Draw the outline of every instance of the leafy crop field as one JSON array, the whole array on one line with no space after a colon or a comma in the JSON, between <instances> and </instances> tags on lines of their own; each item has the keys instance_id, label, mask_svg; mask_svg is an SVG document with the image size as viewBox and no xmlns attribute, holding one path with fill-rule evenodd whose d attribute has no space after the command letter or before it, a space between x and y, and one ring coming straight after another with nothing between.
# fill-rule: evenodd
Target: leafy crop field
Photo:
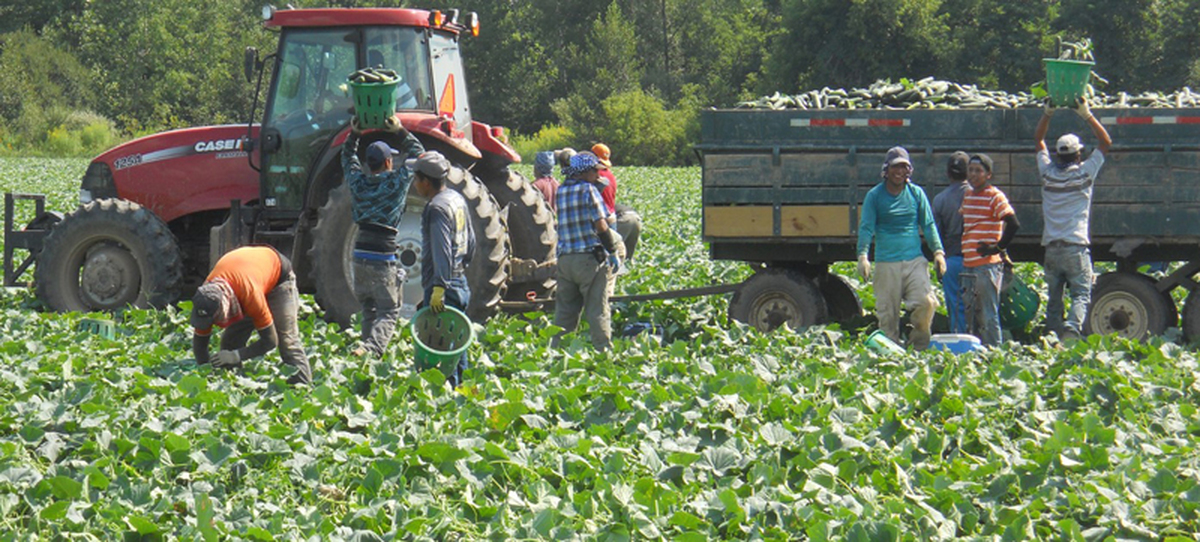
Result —
<instances>
[{"instance_id":1,"label":"leafy crop field","mask_svg":"<svg viewBox=\"0 0 1200 542\"><path fill-rule=\"evenodd\" d=\"M282 382L275 353L236 372L214 372L191 361L187 303L177 309L123 312L116 341L75 329L83 315L40 313L27 290L0 294L0 538L326 540L461 539L766 540L1196 540L1200 527L1200 386L1195 353L1159 338L1143 344L1096 337L1068 348L1039 340L974 357L932 353L882 358L863 347L857 335L831 327L765 335L725 320L726 299L716 297L619 306L617 323L650 322L663 326L663 341L648 334L617 340L613 353L595 354L583 334L549 351L550 317L536 313L491 319L472 353L476 365L459 392L448 391L439 372L413 373L407 332L376 362L347 356L357 334L324 324L306 298L300 324L314 367L316 386L292 390ZM739 280L749 273L742 265L710 261L699 238L699 170L617 168L624 198L641 211L647 226L633 271L618 287L629 294ZM0 160L3 189L50 192L53 209L69 209L86 161Z\"/></svg>"}]
</instances>

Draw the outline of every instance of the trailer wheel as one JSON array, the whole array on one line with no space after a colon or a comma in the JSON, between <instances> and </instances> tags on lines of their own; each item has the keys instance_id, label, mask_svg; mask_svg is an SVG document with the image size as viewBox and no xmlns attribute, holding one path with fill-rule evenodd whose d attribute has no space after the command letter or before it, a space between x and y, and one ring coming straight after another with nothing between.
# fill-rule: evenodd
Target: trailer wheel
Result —
<instances>
[{"instance_id":1,"label":"trailer wheel","mask_svg":"<svg viewBox=\"0 0 1200 542\"><path fill-rule=\"evenodd\" d=\"M509 236L513 257L542 263L554 259L556 254L557 235L555 227L555 218L540 192L533 188L523 175L506 167L495 169L485 169L480 172L480 178L501 208L505 209ZM509 283L506 299L524 301L531 290L539 298L546 298L556 285L553 277L536 282Z\"/></svg>"},{"instance_id":2,"label":"trailer wheel","mask_svg":"<svg viewBox=\"0 0 1200 542\"><path fill-rule=\"evenodd\" d=\"M863 315L861 302L856 293L845 278L839 275L826 273L819 276L817 280L821 294L825 302L830 320L841 323L849 322Z\"/></svg>"},{"instance_id":3,"label":"trailer wheel","mask_svg":"<svg viewBox=\"0 0 1200 542\"><path fill-rule=\"evenodd\" d=\"M136 203L117 199L101 199L81 206L67 216L47 236L35 270L38 296L52 309L58 311L110 311L129 306L140 308L165 306L178 300L182 269L182 257L177 243L166 224L155 214Z\"/></svg>"},{"instance_id":4,"label":"trailer wheel","mask_svg":"<svg viewBox=\"0 0 1200 542\"><path fill-rule=\"evenodd\" d=\"M353 315L362 309L354 294L351 258L357 226L353 221L350 194L344 183L330 192L328 199L319 211L317 224L312 231L313 244L309 254L318 303L324 311L326 320L348 328ZM477 321L485 320L496 311L507 278L508 240L500 212L485 188L464 170L453 168L447 185L463 194L471 214L476 236L476 251L466 274L472 295L467 314ZM420 209L410 205L406 210L398 237L401 243L401 264L409 271L404 290L405 303L417 303L421 299L413 299L413 295L422 291L420 283Z\"/></svg>"},{"instance_id":5,"label":"trailer wheel","mask_svg":"<svg viewBox=\"0 0 1200 542\"><path fill-rule=\"evenodd\" d=\"M1084 327L1086 334L1108 334L1115 333L1126 338L1138 340L1163 333L1169 326L1176 324L1172 319L1174 307L1167 297L1156 289L1152 280L1144 275L1121 272L1102 274L1093 290L1092 300Z\"/></svg>"},{"instance_id":6,"label":"trailer wheel","mask_svg":"<svg viewBox=\"0 0 1200 542\"><path fill-rule=\"evenodd\" d=\"M826 322L828 315L826 303L814 281L800 273L779 269L766 269L757 273L745 282L734 294L729 307L729 317L755 327L761 331L770 331L786 323L794 330Z\"/></svg>"}]
</instances>

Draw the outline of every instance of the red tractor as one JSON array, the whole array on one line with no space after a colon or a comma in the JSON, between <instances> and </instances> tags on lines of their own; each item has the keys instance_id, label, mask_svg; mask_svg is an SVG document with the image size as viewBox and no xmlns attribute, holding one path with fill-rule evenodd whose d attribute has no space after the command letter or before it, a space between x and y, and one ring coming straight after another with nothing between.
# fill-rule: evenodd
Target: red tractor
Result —
<instances>
[{"instance_id":1,"label":"red tractor","mask_svg":"<svg viewBox=\"0 0 1200 542\"><path fill-rule=\"evenodd\" d=\"M246 50L246 80L257 80L256 97L268 71L269 85L261 124L213 126L176 130L137 139L103 153L90 164L82 180L80 207L60 219L46 213L13 237L36 258L35 282L38 296L53 309L63 311L106 311L128 306L162 306L189 296L221 254L244 243L268 243L293 259L301 291L314 294L329 320L345 325L360 308L352 293L350 252L355 231L339 158L354 107L346 76L363 67L381 65L401 73L412 97L396 106L401 122L429 148L444 152L455 165L450 185L464 195L472 210L479 245L467 275L472 292L471 317L482 320L493 312L504 298L545 297L554 287L542 264L554 261L556 238L553 216L536 189L508 166L521 158L506 142L504 130L472 120L460 51L460 39L479 32L476 14L405 9L268 9L264 10L264 28L280 31L278 50L260 59L253 47ZM404 291L406 304L420 299L420 212L424 202L412 194L398 235L409 280ZM367 132L360 150L374 140L396 137L383 132ZM11 254L6 254L6 281L15 282Z\"/></svg>"}]
</instances>

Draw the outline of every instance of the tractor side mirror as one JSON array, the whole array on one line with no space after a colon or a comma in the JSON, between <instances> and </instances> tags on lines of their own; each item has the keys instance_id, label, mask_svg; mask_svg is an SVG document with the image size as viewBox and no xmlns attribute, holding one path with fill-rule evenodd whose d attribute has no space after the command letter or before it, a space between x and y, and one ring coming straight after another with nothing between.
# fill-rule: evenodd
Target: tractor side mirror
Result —
<instances>
[{"instance_id":1,"label":"tractor side mirror","mask_svg":"<svg viewBox=\"0 0 1200 542\"><path fill-rule=\"evenodd\" d=\"M258 53L256 47L246 47L244 54L244 74L248 82L252 82L254 73L258 65Z\"/></svg>"}]
</instances>

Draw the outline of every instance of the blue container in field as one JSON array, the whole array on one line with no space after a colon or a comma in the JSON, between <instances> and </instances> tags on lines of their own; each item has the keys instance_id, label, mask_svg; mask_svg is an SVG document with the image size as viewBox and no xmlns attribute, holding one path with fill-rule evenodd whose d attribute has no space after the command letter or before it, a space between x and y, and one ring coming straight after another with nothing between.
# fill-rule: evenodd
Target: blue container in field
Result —
<instances>
[{"instance_id":1,"label":"blue container in field","mask_svg":"<svg viewBox=\"0 0 1200 542\"><path fill-rule=\"evenodd\" d=\"M955 354L961 354L968 353L980 350L984 348L979 339L973 335L965 334L933 334L930 340L930 348L948 351Z\"/></svg>"}]
</instances>

